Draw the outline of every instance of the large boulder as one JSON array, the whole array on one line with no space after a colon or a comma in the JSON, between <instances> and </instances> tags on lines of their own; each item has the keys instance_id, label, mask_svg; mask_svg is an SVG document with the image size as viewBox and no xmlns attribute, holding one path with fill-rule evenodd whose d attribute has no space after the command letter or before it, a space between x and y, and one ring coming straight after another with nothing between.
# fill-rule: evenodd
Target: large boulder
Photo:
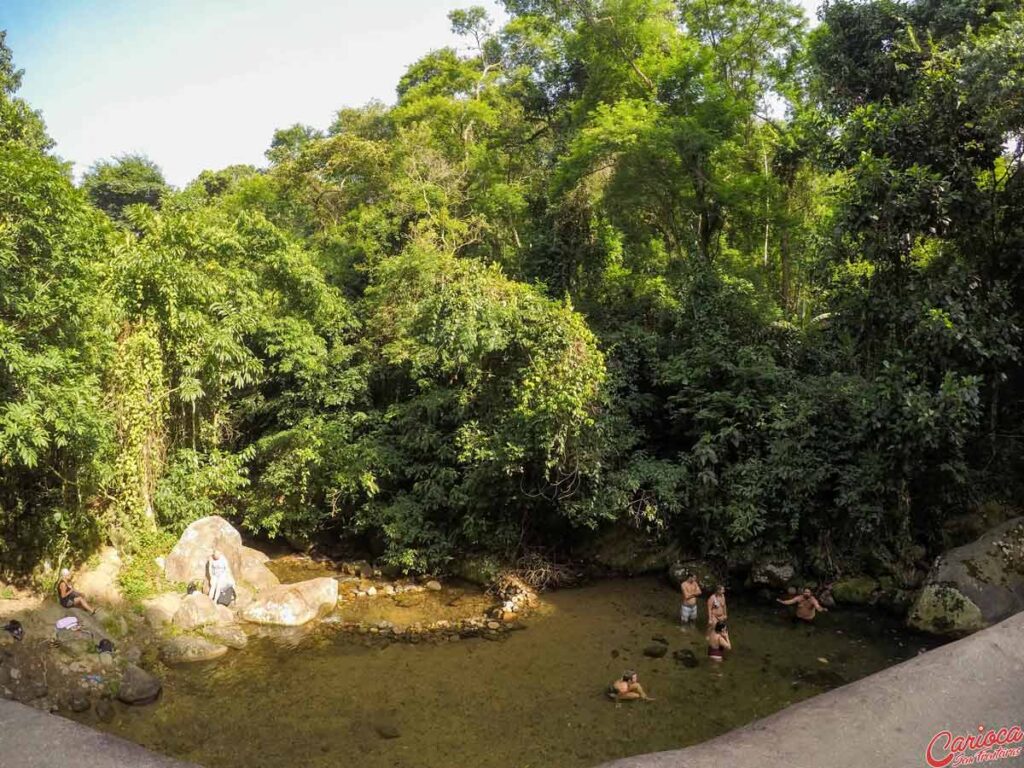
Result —
<instances>
[{"instance_id":1,"label":"large boulder","mask_svg":"<svg viewBox=\"0 0 1024 768\"><path fill-rule=\"evenodd\" d=\"M212 601L210 597L200 592L194 592L183 599L179 608L174 615L173 624L183 630L190 630L207 625L222 623L222 618L218 611L218 606ZM230 611L226 619L231 620Z\"/></svg>"},{"instance_id":2,"label":"large boulder","mask_svg":"<svg viewBox=\"0 0 1024 768\"><path fill-rule=\"evenodd\" d=\"M142 601L142 607L144 618L153 628L158 629L172 622L183 601L183 594L176 592L165 592Z\"/></svg>"},{"instance_id":3,"label":"large boulder","mask_svg":"<svg viewBox=\"0 0 1024 768\"><path fill-rule=\"evenodd\" d=\"M243 547L240 534L225 520L219 516L209 516L196 521L187 527L165 560L165 575L167 579L177 582L203 581L207 579L206 565L214 549L220 550L227 559L232 572L237 577L242 572L243 560Z\"/></svg>"},{"instance_id":4,"label":"large boulder","mask_svg":"<svg viewBox=\"0 0 1024 768\"><path fill-rule=\"evenodd\" d=\"M750 576L751 586L760 587L767 587L775 589L782 589L788 586L796 576L796 570L790 562L783 560L769 560L765 559L753 563Z\"/></svg>"},{"instance_id":5,"label":"large boulder","mask_svg":"<svg viewBox=\"0 0 1024 768\"><path fill-rule=\"evenodd\" d=\"M134 664L129 663L124 670L118 690L117 698L124 703L131 705L142 705L151 703L156 700L162 689L162 682L157 678Z\"/></svg>"},{"instance_id":6,"label":"large boulder","mask_svg":"<svg viewBox=\"0 0 1024 768\"><path fill-rule=\"evenodd\" d=\"M950 550L938 558L908 616L908 624L914 628L940 635L960 636L999 622L1024 608L1024 518L1018 517L992 529L973 542Z\"/></svg>"},{"instance_id":7,"label":"large boulder","mask_svg":"<svg viewBox=\"0 0 1024 768\"><path fill-rule=\"evenodd\" d=\"M335 579L328 577L322 577L292 584L281 585L263 591L250 602L241 612L241 617L250 622L284 626L298 626L306 623L333 609L338 600L338 585Z\"/></svg>"},{"instance_id":8,"label":"large boulder","mask_svg":"<svg viewBox=\"0 0 1024 768\"><path fill-rule=\"evenodd\" d=\"M161 646L160 650L161 658L168 664L206 661L215 659L227 653L227 646L213 642L203 637L188 635L182 635L166 639Z\"/></svg>"},{"instance_id":9,"label":"large boulder","mask_svg":"<svg viewBox=\"0 0 1024 768\"><path fill-rule=\"evenodd\" d=\"M279 585L280 581L276 576L265 564L269 559L265 554L254 549L243 547L241 571L238 575L241 581L245 582L257 590L262 591Z\"/></svg>"},{"instance_id":10,"label":"large boulder","mask_svg":"<svg viewBox=\"0 0 1024 768\"><path fill-rule=\"evenodd\" d=\"M123 599L118 588L118 576L122 563L117 551L113 547L105 546L97 553L95 564L82 569L75 577L75 589L84 595L91 603L117 606L122 603Z\"/></svg>"}]
</instances>

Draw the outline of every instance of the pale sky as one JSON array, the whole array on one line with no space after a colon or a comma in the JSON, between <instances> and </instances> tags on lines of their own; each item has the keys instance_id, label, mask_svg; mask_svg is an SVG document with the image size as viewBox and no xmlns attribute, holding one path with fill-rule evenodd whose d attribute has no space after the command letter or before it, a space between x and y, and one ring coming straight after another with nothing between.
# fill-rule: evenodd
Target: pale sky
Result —
<instances>
[{"instance_id":1,"label":"pale sky","mask_svg":"<svg viewBox=\"0 0 1024 768\"><path fill-rule=\"evenodd\" d=\"M42 111L59 156L74 163L77 176L96 160L134 151L145 154L161 166L169 182L181 187L202 171L239 163L261 165L274 130L299 122L325 128L340 107L362 105L373 98L392 103L396 84L408 65L432 49L455 44L446 16L450 9L482 4L499 17L497 0L0 0L0 28L8 29L7 44L13 50L16 66L26 71L20 96ZM818 0L801 0L806 7L815 8Z\"/></svg>"}]
</instances>

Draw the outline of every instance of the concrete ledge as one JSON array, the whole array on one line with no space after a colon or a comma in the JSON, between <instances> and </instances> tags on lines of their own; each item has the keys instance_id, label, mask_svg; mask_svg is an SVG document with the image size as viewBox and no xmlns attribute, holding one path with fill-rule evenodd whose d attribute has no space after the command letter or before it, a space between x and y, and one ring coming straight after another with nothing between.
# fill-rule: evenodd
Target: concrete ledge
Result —
<instances>
[{"instance_id":1,"label":"concrete ledge","mask_svg":"<svg viewBox=\"0 0 1024 768\"><path fill-rule=\"evenodd\" d=\"M0 700L0 765L4 768L199 768L193 764L188 764L158 755L134 744L61 717L42 712L13 701Z\"/></svg>"},{"instance_id":2,"label":"concrete ledge","mask_svg":"<svg viewBox=\"0 0 1024 768\"><path fill-rule=\"evenodd\" d=\"M606 768L761 768L770 764L791 768L862 768L866 766L926 766L925 750L935 734L946 729L955 735L976 733L979 725L996 729L1024 723L1024 614L1019 614L999 624L838 689L825 693L701 744L684 749L632 757L605 764ZM1024 766L1024 756L985 763L1000 766ZM703 703L695 700L695 717Z\"/></svg>"}]
</instances>

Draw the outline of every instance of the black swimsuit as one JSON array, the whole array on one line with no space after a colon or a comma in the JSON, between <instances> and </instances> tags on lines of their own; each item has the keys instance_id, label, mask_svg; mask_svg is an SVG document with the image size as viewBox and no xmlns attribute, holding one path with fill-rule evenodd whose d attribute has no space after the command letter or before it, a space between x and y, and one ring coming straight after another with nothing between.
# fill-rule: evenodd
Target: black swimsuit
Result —
<instances>
[{"instance_id":1,"label":"black swimsuit","mask_svg":"<svg viewBox=\"0 0 1024 768\"><path fill-rule=\"evenodd\" d=\"M67 609L74 607L75 600L79 597L79 594L69 586L69 591L67 595L63 597L60 597L60 586L58 583L58 595L61 606Z\"/></svg>"}]
</instances>

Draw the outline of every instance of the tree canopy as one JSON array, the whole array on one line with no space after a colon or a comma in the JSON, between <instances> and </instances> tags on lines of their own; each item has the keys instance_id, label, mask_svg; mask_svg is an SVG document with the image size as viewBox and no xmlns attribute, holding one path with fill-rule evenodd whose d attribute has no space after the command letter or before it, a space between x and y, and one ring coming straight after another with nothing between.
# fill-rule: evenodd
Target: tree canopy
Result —
<instances>
[{"instance_id":1,"label":"tree canopy","mask_svg":"<svg viewBox=\"0 0 1024 768\"><path fill-rule=\"evenodd\" d=\"M408 571L439 571L472 551L513 557L536 548L569 550L595 528L625 525L697 555L741 561L778 552L829 576L880 550L895 560L940 545L943 522L986 500L1018 505L1024 498L1024 375L1021 353L1024 301L1024 16L1016 4L994 0L831 0L812 31L792 1L504 0L507 21L497 25L480 7L454 11L449 20L465 46L432 51L410 66L397 85L395 103L342 108L326 130L296 124L274 133L265 170L242 165L206 171L181 191L169 187L152 161L132 154L93 165L76 190L35 112L14 95L21 79L0 36L0 562L8 570L81 555L105 538L131 552L205 514L223 513L264 535L348 542Z\"/></svg>"}]
</instances>

